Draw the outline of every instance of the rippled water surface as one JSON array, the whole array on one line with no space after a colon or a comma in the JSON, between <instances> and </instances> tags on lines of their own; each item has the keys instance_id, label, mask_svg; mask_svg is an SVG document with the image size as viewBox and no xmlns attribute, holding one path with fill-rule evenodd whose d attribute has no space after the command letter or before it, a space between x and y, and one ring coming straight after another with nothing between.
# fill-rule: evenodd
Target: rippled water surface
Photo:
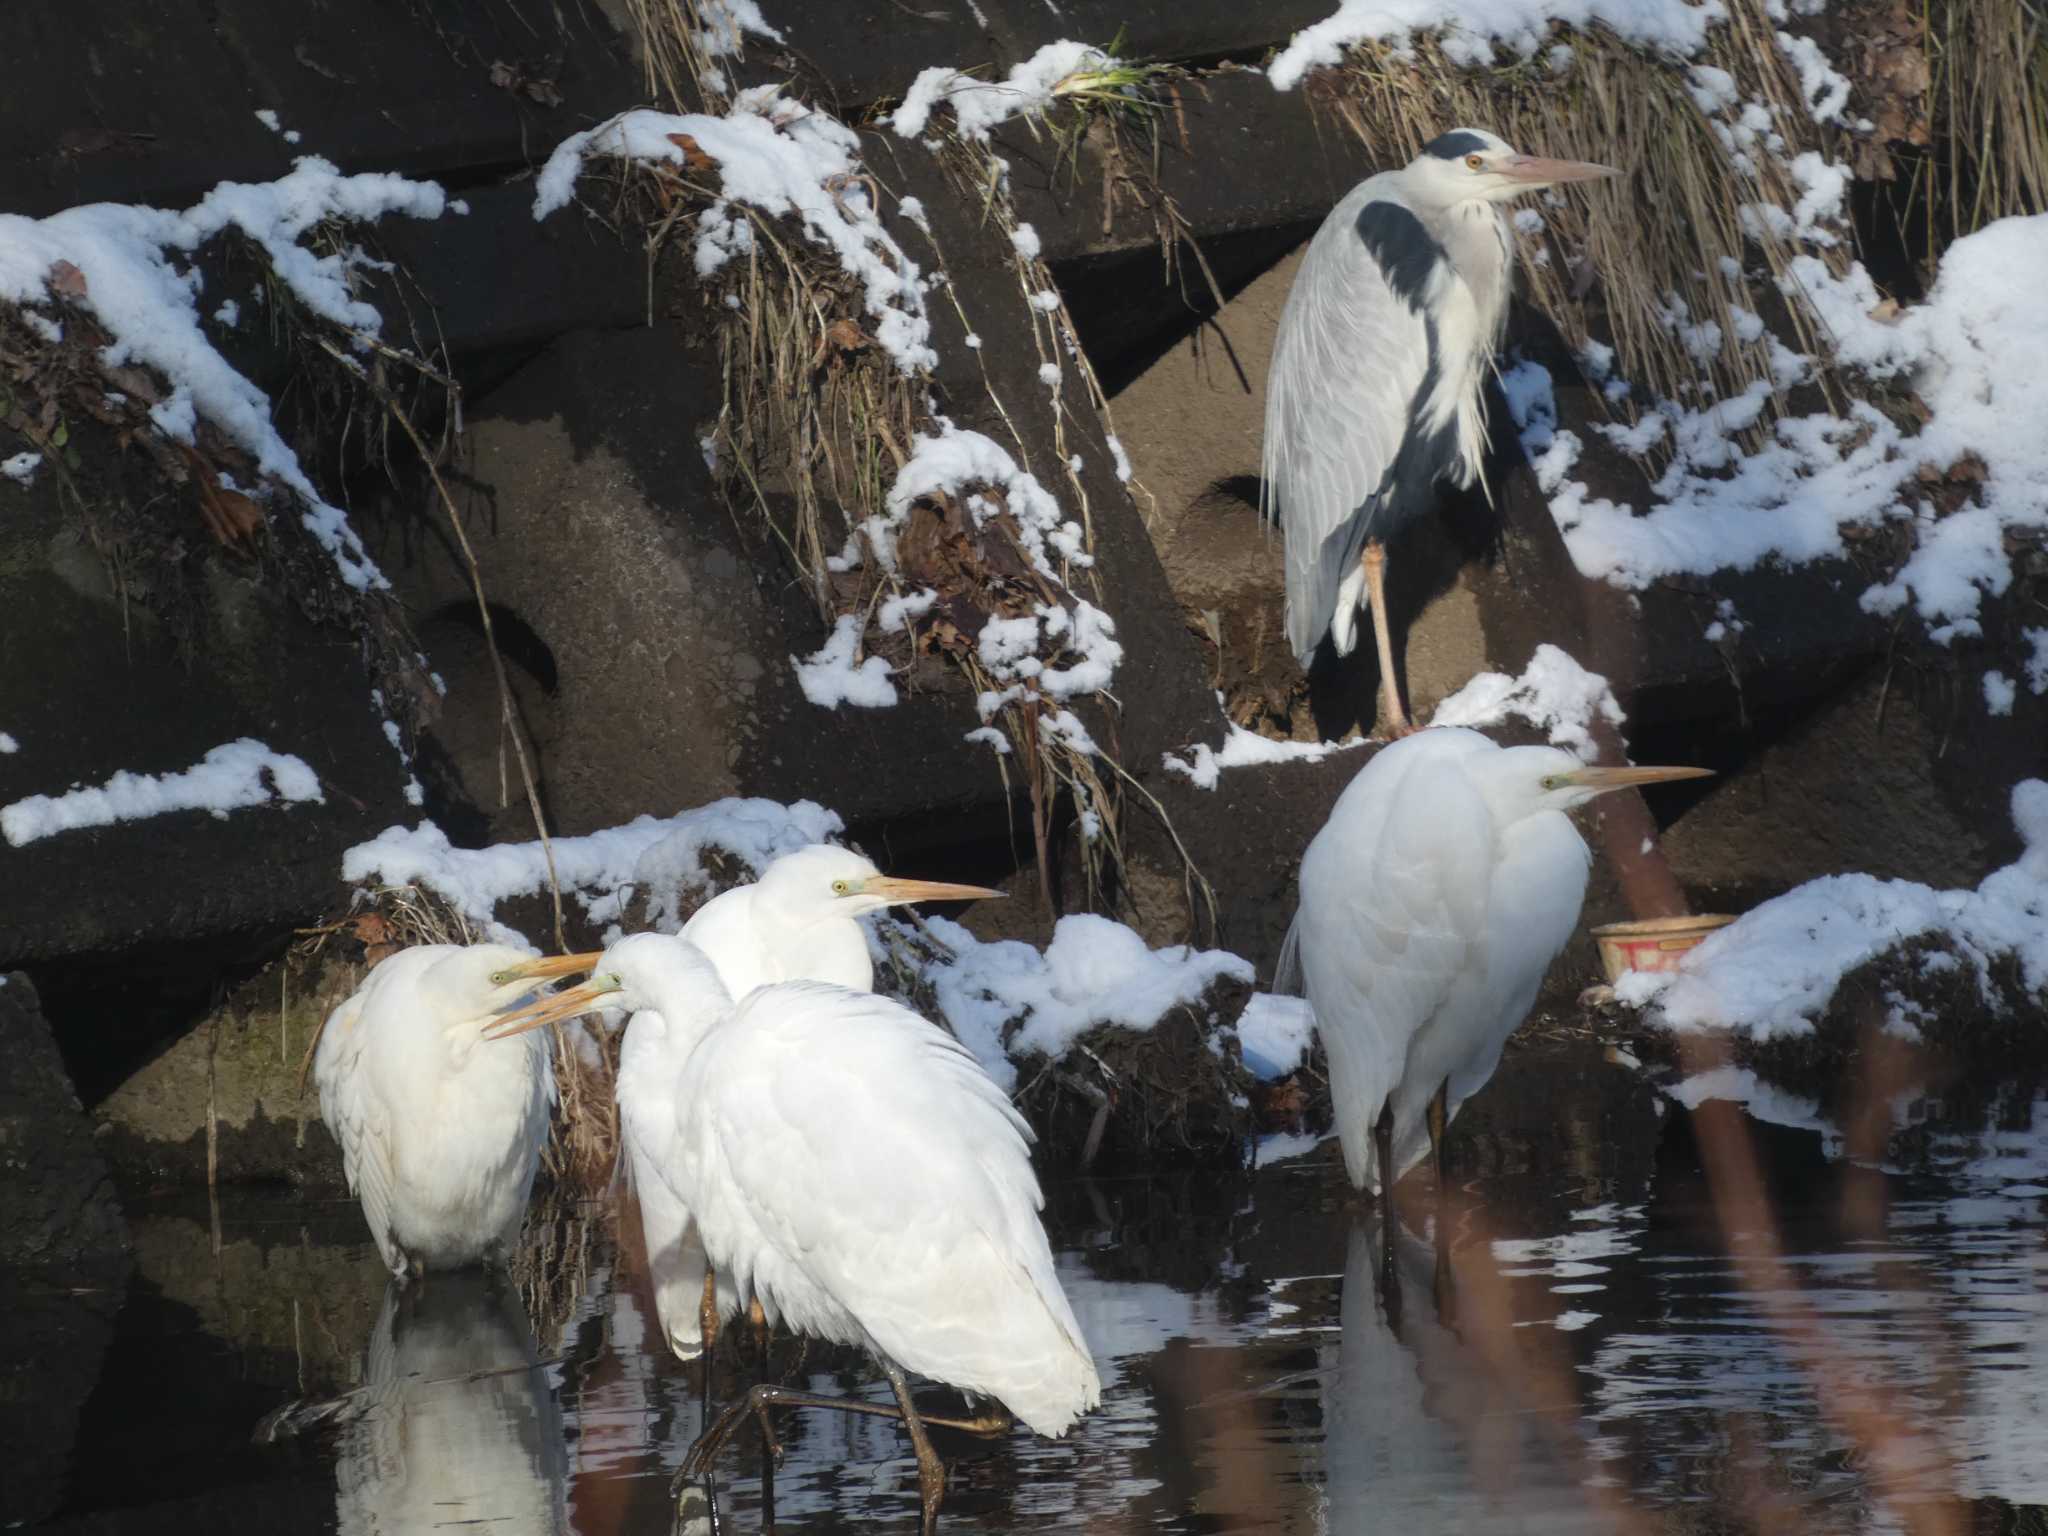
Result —
<instances>
[{"instance_id":1,"label":"rippled water surface","mask_svg":"<svg viewBox=\"0 0 2048 1536\"><path fill-rule=\"evenodd\" d=\"M1405 1202L1389 1267L1377 1218L1348 1199L1334 1144L1275 1139L1245 1175L1062 1183L1047 1191L1060 1272L1100 1364L1106 1401L1066 1442L940 1436L952 1480L941 1529L963 1531L1365 1532L1659 1530L2048 1530L2048 1100L2007 1093L1960 1117L1907 1092L1893 1100L1881 1155L1856 1159L1811 1104L1731 1073L1621 1115L1599 1093L1532 1085L1519 1112L1461 1127L1463 1177L1444 1218L1449 1283L1439 1281L1434 1196L1426 1185ZM593 1237L572 1276L543 1296L473 1277L434 1277L422 1295L389 1294L352 1206L224 1194L217 1225L207 1208L134 1212L139 1270L125 1297L52 1351L54 1456L39 1463L64 1523L91 1530L662 1532L712 1529L694 1501L679 1515L670 1480L701 1422L699 1373L654 1350L634 1254ZM805 1412L788 1420L771 1502L779 1530L916 1529L915 1469L905 1439L890 1422ZM887 1388L852 1355L776 1343L771 1366L784 1380L888 1402ZM749 1429L718 1469L719 1529L761 1530L766 1512L759 1442ZM1708 1120L1756 1152L1759 1200L1716 1207ZM754 1363L749 1343L728 1339L713 1390L730 1397Z\"/></svg>"}]
</instances>

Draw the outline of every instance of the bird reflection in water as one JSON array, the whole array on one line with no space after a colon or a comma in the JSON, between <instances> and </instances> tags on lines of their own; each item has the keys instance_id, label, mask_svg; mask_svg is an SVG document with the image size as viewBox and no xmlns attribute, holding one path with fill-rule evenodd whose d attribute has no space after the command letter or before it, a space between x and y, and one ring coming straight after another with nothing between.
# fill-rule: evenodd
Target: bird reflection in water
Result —
<instances>
[{"instance_id":1,"label":"bird reflection in water","mask_svg":"<svg viewBox=\"0 0 2048 1536\"><path fill-rule=\"evenodd\" d=\"M1396 1226L1390 1256L1381 1222L1361 1218L1352 1225L1341 1297L1341 1336L1332 1367L1326 1352L1322 1385L1324 1430L1324 1528L1335 1533L1411 1529L1448 1532L1608 1532L1617 1528L1588 1503L1574 1459L1560 1450L1550 1424L1492 1369L1491 1350L1464 1335L1468 1328L1488 1328L1490 1321L1454 1322L1439 1312L1439 1251Z\"/></svg>"},{"instance_id":2,"label":"bird reflection in water","mask_svg":"<svg viewBox=\"0 0 2048 1536\"><path fill-rule=\"evenodd\" d=\"M341 1426L336 1445L337 1525L342 1536L423 1531L473 1523L505 1536L567 1532L566 1463L560 1407L536 1348L532 1328L516 1290L503 1279L473 1270L433 1276L430 1284L408 1288L392 1281L366 1347L364 1385L328 1407Z\"/></svg>"}]
</instances>

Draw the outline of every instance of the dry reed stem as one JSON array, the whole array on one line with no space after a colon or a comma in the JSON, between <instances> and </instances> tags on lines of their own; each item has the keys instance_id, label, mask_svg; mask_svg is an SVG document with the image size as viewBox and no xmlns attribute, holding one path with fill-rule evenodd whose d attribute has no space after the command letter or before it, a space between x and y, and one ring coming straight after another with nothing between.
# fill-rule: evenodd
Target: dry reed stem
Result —
<instances>
[{"instance_id":1,"label":"dry reed stem","mask_svg":"<svg viewBox=\"0 0 2048 1536\"><path fill-rule=\"evenodd\" d=\"M1944 185L1934 185L1940 168L1923 169L1915 193L1928 209L1926 264L1932 268L1941 246L1999 218L2048 211L2048 19L2024 0L1924 0L1922 32L1929 68L1929 104L1934 142L1947 157Z\"/></svg>"},{"instance_id":2,"label":"dry reed stem","mask_svg":"<svg viewBox=\"0 0 2048 1536\"><path fill-rule=\"evenodd\" d=\"M528 758L508 678L499 649L478 561L459 512L441 475L436 456L397 397L380 380L376 380L324 336L319 344L340 362L354 370L402 427L431 479L464 558L499 694L502 738L510 740L548 872L555 940L559 952L568 953L561 893L552 844L539 801L535 776Z\"/></svg>"}]
</instances>

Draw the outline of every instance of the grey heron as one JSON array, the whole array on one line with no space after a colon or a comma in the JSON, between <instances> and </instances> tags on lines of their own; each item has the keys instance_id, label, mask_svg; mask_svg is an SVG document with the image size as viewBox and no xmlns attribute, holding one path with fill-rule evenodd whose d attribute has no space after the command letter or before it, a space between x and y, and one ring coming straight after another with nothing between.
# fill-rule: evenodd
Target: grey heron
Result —
<instances>
[{"instance_id":1,"label":"grey heron","mask_svg":"<svg viewBox=\"0 0 2048 1536\"><path fill-rule=\"evenodd\" d=\"M1340 200L1313 237L1284 307L1269 372L1263 452L1262 512L1282 523L1286 544L1287 636L1305 668L1327 630L1340 657L1351 654L1359 607L1371 606L1387 725L1397 736L1410 729L1395 675L1383 587L1386 539L1429 508L1438 479L1466 488L1479 479L1486 444L1483 382L1504 326L1513 275L1513 239L1501 205L1526 192L1616 174L1606 165L1523 156L1490 132L1462 127L1435 137L1407 167L1370 177Z\"/></svg>"}]
</instances>

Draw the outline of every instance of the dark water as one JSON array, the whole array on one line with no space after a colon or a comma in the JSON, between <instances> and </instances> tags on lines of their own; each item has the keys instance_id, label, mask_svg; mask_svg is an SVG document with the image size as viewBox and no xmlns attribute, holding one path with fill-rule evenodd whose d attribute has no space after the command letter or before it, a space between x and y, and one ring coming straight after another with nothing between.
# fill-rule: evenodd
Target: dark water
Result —
<instances>
[{"instance_id":1,"label":"dark water","mask_svg":"<svg viewBox=\"0 0 2048 1536\"><path fill-rule=\"evenodd\" d=\"M1563 1077L1503 1078L1504 1114L1474 1108L1446 1226L1454 1284L1441 1311L1430 1191L1410 1200L1387 1280L1377 1221L1348 1199L1334 1147L1271 1140L1244 1176L1064 1183L1047 1192L1061 1274L1102 1370L1105 1404L1067 1440L940 1438L953 1475L942 1528L956 1531L1385 1532L1656 1530L2048 1530L2048 1099L1981 1094L1966 1113L1899 1092L1869 1156L1856 1161L1813 1105L1732 1074L1688 1096L1724 1095L1701 1115L1633 1086L1617 1094L1583 1063ZM224 1196L217 1227L205 1206L137 1213L138 1271L124 1298L52 1356L51 1453L13 1475L46 1480L60 1524L92 1531L709 1531L701 1517L679 1521L670 1479L701 1423L697 1372L655 1351L631 1256L596 1238L548 1296L468 1277L435 1277L420 1297L389 1294L353 1207ZM888 1422L806 1413L789 1421L771 1496L780 1530L916 1530L915 1471L905 1438ZM1708 1119L1757 1152L1766 1201L1718 1209L1702 1167ZM721 1529L760 1530L765 1489L751 1430L718 1468ZM773 1363L785 1380L888 1400L855 1357L779 1345ZM751 1356L730 1340L714 1388L732 1394ZM282 1439L251 1439L264 1416L296 1401Z\"/></svg>"}]
</instances>

